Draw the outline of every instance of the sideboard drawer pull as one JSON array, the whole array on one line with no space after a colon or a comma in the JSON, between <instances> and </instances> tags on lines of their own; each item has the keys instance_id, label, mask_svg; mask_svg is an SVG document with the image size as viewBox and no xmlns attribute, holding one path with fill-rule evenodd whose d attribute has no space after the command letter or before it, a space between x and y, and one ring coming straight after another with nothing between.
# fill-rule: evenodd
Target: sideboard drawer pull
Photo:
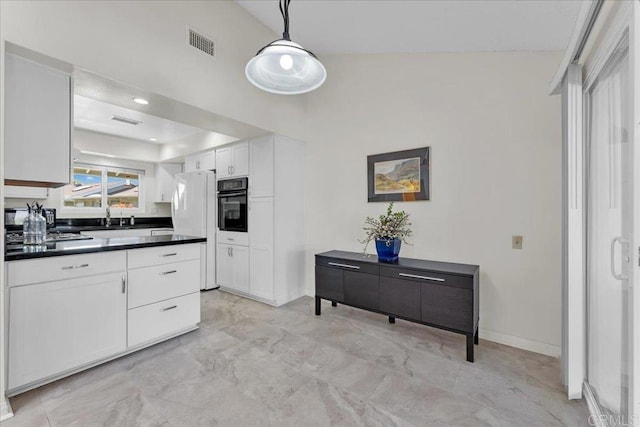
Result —
<instances>
[{"instance_id":1,"label":"sideboard drawer pull","mask_svg":"<svg viewBox=\"0 0 640 427\"><path fill-rule=\"evenodd\" d=\"M411 274L403 273L398 273L400 277L401 276L405 277L414 278L428 280L440 282L445 282L445 279L441 278L431 277L427 276L423 276Z\"/></svg>"},{"instance_id":2,"label":"sideboard drawer pull","mask_svg":"<svg viewBox=\"0 0 640 427\"><path fill-rule=\"evenodd\" d=\"M172 306L160 309L161 312L163 312L171 310L177 308L177 305L174 305Z\"/></svg>"},{"instance_id":3,"label":"sideboard drawer pull","mask_svg":"<svg viewBox=\"0 0 640 427\"><path fill-rule=\"evenodd\" d=\"M161 272L158 274L162 275L166 275L170 274L177 273L177 270L169 270L171 271Z\"/></svg>"},{"instance_id":4,"label":"sideboard drawer pull","mask_svg":"<svg viewBox=\"0 0 640 427\"><path fill-rule=\"evenodd\" d=\"M356 266L345 264L331 262L327 263L332 266L347 268L359 270L361 268L358 266Z\"/></svg>"},{"instance_id":5,"label":"sideboard drawer pull","mask_svg":"<svg viewBox=\"0 0 640 427\"><path fill-rule=\"evenodd\" d=\"M178 254L176 253L169 253L161 255L163 257L175 256Z\"/></svg>"},{"instance_id":6,"label":"sideboard drawer pull","mask_svg":"<svg viewBox=\"0 0 640 427\"><path fill-rule=\"evenodd\" d=\"M75 265L67 266L62 267L62 270L70 270L74 269L83 268L89 267L89 264L83 264L79 265Z\"/></svg>"}]
</instances>

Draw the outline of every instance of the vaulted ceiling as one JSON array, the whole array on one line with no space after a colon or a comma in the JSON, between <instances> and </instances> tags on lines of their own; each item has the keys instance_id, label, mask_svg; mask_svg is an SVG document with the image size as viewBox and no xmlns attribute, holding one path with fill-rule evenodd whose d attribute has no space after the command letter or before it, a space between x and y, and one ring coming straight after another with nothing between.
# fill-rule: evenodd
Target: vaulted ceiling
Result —
<instances>
[{"instance_id":1,"label":"vaulted ceiling","mask_svg":"<svg viewBox=\"0 0 640 427\"><path fill-rule=\"evenodd\" d=\"M378 0L292 0L289 9L291 38L313 52L319 54L417 53L440 52L507 51L543 51L564 50L570 38L581 2L577 0L428 0L417 1L397 0L388 1ZM278 6L278 0L236 0L239 4L260 21L275 32L281 35L283 25Z\"/></svg>"}]
</instances>

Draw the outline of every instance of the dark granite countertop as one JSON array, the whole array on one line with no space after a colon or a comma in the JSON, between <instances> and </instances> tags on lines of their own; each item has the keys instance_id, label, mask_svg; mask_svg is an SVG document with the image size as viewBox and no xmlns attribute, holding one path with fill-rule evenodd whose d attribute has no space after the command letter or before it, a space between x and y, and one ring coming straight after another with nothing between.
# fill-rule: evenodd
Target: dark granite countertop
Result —
<instances>
[{"instance_id":1,"label":"dark granite countertop","mask_svg":"<svg viewBox=\"0 0 640 427\"><path fill-rule=\"evenodd\" d=\"M123 217L124 223L122 227L119 226L120 218L118 215L111 218L111 226L108 227L104 225L105 218L57 218L55 226L48 230L54 232L77 232L97 230L141 229L156 228L173 228L171 218L169 217L145 217L135 218L135 225L129 225L129 217Z\"/></svg>"},{"instance_id":2,"label":"dark granite countertop","mask_svg":"<svg viewBox=\"0 0 640 427\"><path fill-rule=\"evenodd\" d=\"M473 276L479 269L478 265L463 264L437 261L432 261L400 257L397 262L391 263L379 262L377 256L367 254L334 250L315 255L319 257L334 258L366 263L377 264L381 266L391 266L411 269L424 270L466 276Z\"/></svg>"},{"instance_id":3,"label":"dark granite countertop","mask_svg":"<svg viewBox=\"0 0 640 427\"><path fill-rule=\"evenodd\" d=\"M206 238L174 234L167 235L136 237L108 238L96 238L85 240L50 242L45 245L33 246L21 245L7 245L5 251L5 261L9 261L58 256L120 250L134 249L158 246L163 246L206 242Z\"/></svg>"},{"instance_id":4,"label":"dark granite countertop","mask_svg":"<svg viewBox=\"0 0 640 427\"><path fill-rule=\"evenodd\" d=\"M132 226L128 224L120 227L117 221L108 227L101 225L73 226L57 225L47 230L50 232L64 232L77 233L85 231L106 230L116 230L139 229L147 229L152 228L156 229L167 228L174 228L170 225L162 224L137 224Z\"/></svg>"}]
</instances>

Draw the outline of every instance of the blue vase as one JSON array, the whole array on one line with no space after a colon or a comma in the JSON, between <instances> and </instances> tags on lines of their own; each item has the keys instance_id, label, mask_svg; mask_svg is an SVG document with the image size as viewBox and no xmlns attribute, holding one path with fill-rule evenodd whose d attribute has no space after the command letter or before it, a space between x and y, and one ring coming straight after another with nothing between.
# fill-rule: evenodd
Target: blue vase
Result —
<instances>
[{"instance_id":1,"label":"blue vase","mask_svg":"<svg viewBox=\"0 0 640 427\"><path fill-rule=\"evenodd\" d=\"M397 238L394 239L376 239L376 248L378 255L379 261L384 262L397 262L401 246L401 240Z\"/></svg>"}]
</instances>

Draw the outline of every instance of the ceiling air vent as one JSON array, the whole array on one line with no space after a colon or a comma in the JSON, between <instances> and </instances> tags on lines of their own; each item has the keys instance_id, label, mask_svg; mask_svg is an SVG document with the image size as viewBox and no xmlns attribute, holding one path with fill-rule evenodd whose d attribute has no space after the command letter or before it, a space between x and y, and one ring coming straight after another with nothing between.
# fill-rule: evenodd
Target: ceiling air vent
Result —
<instances>
[{"instance_id":1,"label":"ceiling air vent","mask_svg":"<svg viewBox=\"0 0 640 427\"><path fill-rule=\"evenodd\" d=\"M115 115L113 115L111 119L115 121L117 121L125 123L132 125L137 125L143 122L138 120L128 118L126 117Z\"/></svg>"},{"instance_id":2,"label":"ceiling air vent","mask_svg":"<svg viewBox=\"0 0 640 427\"><path fill-rule=\"evenodd\" d=\"M191 28L187 27L188 33L187 32L188 40L188 44L205 53L211 56L214 56L214 42L210 39L197 32Z\"/></svg>"}]
</instances>

